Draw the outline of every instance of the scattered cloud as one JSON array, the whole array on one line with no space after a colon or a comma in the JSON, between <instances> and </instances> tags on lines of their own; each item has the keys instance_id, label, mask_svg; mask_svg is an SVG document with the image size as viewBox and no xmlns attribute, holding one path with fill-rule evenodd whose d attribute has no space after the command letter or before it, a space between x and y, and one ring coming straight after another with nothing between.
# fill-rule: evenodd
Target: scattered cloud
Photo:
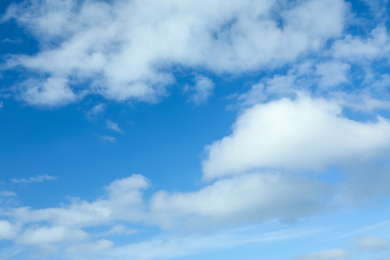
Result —
<instances>
[{"instance_id":1,"label":"scattered cloud","mask_svg":"<svg viewBox=\"0 0 390 260\"><path fill-rule=\"evenodd\" d=\"M185 88L185 92L190 92L191 96L189 100L197 105L199 105L206 102L208 99L213 93L215 86L215 85L212 80L206 77L201 76L197 76L196 78L195 76L195 84L194 86L190 86L186 85Z\"/></svg>"},{"instance_id":2,"label":"scattered cloud","mask_svg":"<svg viewBox=\"0 0 390 260\"><path fill-rule=\"evenodd\" d=\"M286 5L280 5L274 0L228 2L219 0L207 1L180 1L162 2L155 0L151 2L115 1L110 2L69 0L63 3L46 0L11 5L1 20L12 20L29 31L39 41L41 46L47 46L34 55L13 55L6 61L5 68L10 69L20 67L33 74L19 85L20 97L31 105L50 106L58 106L77 101L87 94L95 94L119 101L126 100L134 100L153 102L166 95L166 87L174 82L176 77L168 70L176 65L186 68L203 68L213 73L219 74L226 73L239 74L256 70L282 66L305 54L321 49L328 40L340 36L345 26L345 15L348 11L347 4L341 0L321 0L299 1ZM204 80L198 86L194 101L200 102L210 94L211 85ZM276 12L282 15L278 17L273 16Z\"/></svg>"},{"instance_id":3,"label":"scattered cloud","mask_svg":"<svg viewBox=\"0 0 390 260\"><path fill-rule=\"evenodd\" d=\"M17 184L22 183L26 184L31 183L41 183L47 180L53 180L56 178L47 174L43 174L45 175L39 175L34 177L17 179L12 179L11 182Z\"/></svg>"},{"instance_id":4,"label":"scattered cloud","mask_svg":"<svg viewBox=\"0 0 390 260\"><path fill-rule=\"evenodd\" d=\"M16 193L12 191L2 190L0 192L0 197L12 197L16 196Z\"/></svg>"},{"instance_id":5,"label":"scattered cloud","mask_svg":"<svg viewBox=\"0 0 390 260\"><path fill-rule=\"evenodd\" d=\"M104 141L113 142L111 143L116 142L117 139L115 137L104 135L102 136L98 135L99 138Z\"/></svg>"},{"instance_id":6,"label":"scattered cloud","mask_svg":"<svg viewBox=\"0 0 390 260\"><path fill-rule=\"evenodd\" d=\"M87 113L87 117L90 119L92 119L103 113L106 109L106 105L102 103L100 103L96 105L90 109Z\"/></svg>"},{"instance_id":7,"label":"scattered cloud","mask_svg":"<svg viewBox=\"0 0 390 260\"><path fill-rule=\"evenodd\" d=\"M0 110L4 105L3 101L0 101Z\"/></svg>"},{"instance_id":8,"label":"scattered cloud","mask_svg":"<svg viewBox=\"0 0 390 260\"><path fill-rule=\"evenodd\" d=\"M354 242L357 248L357 249L361 250L370 251L375 251L390 250L390 241L386 239L367 235L363 235L365 236L360 236L355 238Z\"/></svg>"},{"instance_id":9,"label":"scattered cloud","mask_svg":"<svg viewBox=\"0 0 390 260\"><path fill-rule=\"evenodd\" d=\"M351 253L349 251L342 249L329 249L331 250L326 250L312 253L298 257L298 260L329 260L344 259L349 258L351 257Z\"/></svg>"},{"instance_id":10,"label":"scattered cloud","mask_svg":"<svg viewBox=\"0 0 390 260\"><path fill-rule=\"evenodd\" d=\"M119 128L118 123L113 122L110 120L106 120L106 127L111 130L116 132L121 133L123 132L122 129Z\"/></svg>"}]
</instances>

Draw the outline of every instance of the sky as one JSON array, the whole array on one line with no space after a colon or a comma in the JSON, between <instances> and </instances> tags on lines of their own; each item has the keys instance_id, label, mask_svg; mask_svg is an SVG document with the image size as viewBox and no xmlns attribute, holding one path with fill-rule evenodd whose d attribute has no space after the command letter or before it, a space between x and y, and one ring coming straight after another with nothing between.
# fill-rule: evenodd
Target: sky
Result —
<instances>
[{"instance_id":1,"label":"sky","mask_svg":"<svg viewBox=\"0 0 390 260\"><path fill-rule=\"evenodd\" d=\"M1 0L0 5L0 260L37 259L54 260L155 260L175 259L278 260L390 260L390 81L390 37L389 4L387 0L65 0Z\"/></svg>"}]
</instances>

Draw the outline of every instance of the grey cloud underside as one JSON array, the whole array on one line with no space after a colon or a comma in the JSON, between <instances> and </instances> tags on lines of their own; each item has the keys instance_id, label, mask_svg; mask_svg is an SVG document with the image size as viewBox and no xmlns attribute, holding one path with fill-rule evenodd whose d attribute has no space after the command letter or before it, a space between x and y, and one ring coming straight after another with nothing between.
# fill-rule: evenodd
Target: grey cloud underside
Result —
<instances>
[{"instance_id":1,"label":"grey cloud underside","mask_svg":"<svg viewBox=\"0 0 390 260\"><path fill-rule=\"evenodd\" d=\"M98 1L79 2L74 0L58 1L35 1L10 6L2 21L14 20L20 25L27 28L40 42L40 51L34 55L15 55L6 61L5 68L22 67L36 76L19 84L21 98L30 104L50 106L61 105L76 101L91 93L98 94L110 99L121 100L133 99L152 102L160 96L166 95L165 87L175 81L174 74L168 70L177 65L189 68L203 68L214 73L231 73L235 74L267 68L277 67L295 60L299 56L320 50L327 40L341 35L344 25L344 16L348 9L346 4L340 0L318 0L293 2L287 5L280 1L184 1L113 1L109 3Z\"/></svg>"}]
</instances>

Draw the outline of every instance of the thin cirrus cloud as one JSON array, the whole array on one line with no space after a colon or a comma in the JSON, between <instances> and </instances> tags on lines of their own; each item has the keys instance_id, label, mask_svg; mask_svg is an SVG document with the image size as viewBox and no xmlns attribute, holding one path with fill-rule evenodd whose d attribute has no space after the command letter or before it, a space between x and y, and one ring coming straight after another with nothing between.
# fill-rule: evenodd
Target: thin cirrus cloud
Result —
<instances>
[{"instance_id":1,"label":"thin cirrus cloud","mask_svg":"<svg viewBox=\"0 0 390 260\"><path fill-rule=\"evenodd\" d=\"M55 177L51 176L47 174L43 174L45 175L40 175L32 177L26 178L16 179L12 179L11 182L16 184L20 184L37 183L41 183L48 180L55 180Z\"/></svg>"},{"instance_id":2,"label":"thin cirrus cloud","mask_svg":"<svg viewBox=\"0 0 390 260\"><path fill-rule=\"evenodd\" d=\"M266 66L276 67L285 64L310 51L319 50L327 40L341 35L345 21L344 15L348 9L346 4L341 0L315 0L298 2L285 7L278 5L276 1L230 1L228 5L223 1L175 1L165 2L115 1L111 3L92 1L86 1L79 4L74 0L70 0L58 2L45 0L11 5L1 20L5 22L13 19L21 26L25 27L40 40L41 46L47 46L34 55L12 55L3 67L8 70L18 67L34 72L34 76L20 83L19 88L20 97L29 104L41 106L58 106L77 101L88 94L99 94L109 99L120 100L130 99L153 102L166 94L166 86L174 82L175 78L167 69L173 65L180 65L184 67L203 67L214 73L230 73L237 74L262 68ZM275 12L280 12L284 28L278 27L279 21L271 16ZM91 83L80 89L73 86L87 81Z\"/></svg>"}]
</instances>

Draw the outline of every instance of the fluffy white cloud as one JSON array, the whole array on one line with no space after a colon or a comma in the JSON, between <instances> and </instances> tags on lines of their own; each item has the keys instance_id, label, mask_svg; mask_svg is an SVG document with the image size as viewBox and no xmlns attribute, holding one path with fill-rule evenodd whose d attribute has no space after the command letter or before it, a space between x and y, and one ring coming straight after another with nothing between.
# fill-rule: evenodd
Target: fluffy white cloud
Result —
<instances>
[{"instance_id":1,"label":"fluffy white cloud","mask_svg":"<svg viewBox=\"0 0 390 260\"><path fill-rule=\"evenodd\" d=\"M351 257L351 253L349 251L341 249L329 249L331 250L326 250L312 253L298 257L299 260L329 260L344 259L349 258Z\"/></svg>"},{"instance_id":2,"label":"fluffy white cloud","mask_svg":"<svg viewBox=\"0 0 390 260\"><path fill-rule=\"evenodd\" d=\"M215 226L231 223L277 219L292 219L316 212L324 206L324 196L329 193L330 187L324 183L317 181L288 177L275 174L251 174L233 178L220 180L209 186L195 192L186 193L176 192L172 194L162 191L155 194L151 200L151 213L160 225L167 228L183 224L189 226L196 228L200 219L203 225L209 223Z\"/></svg>"},{"instance_id":3,"label":"fluffy white cloud","mask_svg":"<svg viewBox=\"0 0 390 260\"><path fill-rule=\"evenodd\" d=\"M21 84L21 97L30 104L52 106L65 104L76 100L89 93L99 94L111 99L120 100L133 99L152 102L158 97L165 95L165 87L176 79L167 69L176 65L193 68L204 68L215 73L229 72L235 74L253 70L278 66L287 63L308 52L319 50L329 38L340 36L344 27L344 17L348 7L343 0L310 0L294 2L288 5L280 5L275 1L224 1L220 0L204 1L161 1L157 0L141 1L129 1L117 0L108 2L67 0L59 2L50 0L40 1L35 0L10 6L2 21L15 19L18 24L28 29L40 42L42 49L35 55L18 55L10 57L5 66L10 69L20 66L35 73L36 77ZM282 14L276 18L275 13Z\"/></svg>"},{"instance_id":4,"label":"fluffy white cloud","mask_svg":"<svg viewBox=\"0 0 390 260\"><path fill-rule=\"evenodd\" d=\"M375 251L388 250L390 249L390 241L383 238L375 237L367 235L363 236L361 236L356 238L354 242L358 249L361 250Z\"/></svg>"},{"instance_id":5,"label":"fluffy white cloud","mask_svg":"<svg viewBox=\"0 0 390 260\"><path fill-rule=\"evenodd\" d=\"M361 122L348 119L342 115L342 107L335 102L322 99L313 99L301 94L296 100L284 99L256 105L244 111L239 117L234 125L232 134L214 143L207 147L207 157L203 162L204 179L211 179L234 174L238 174L256 168L303 169L319 170L328 165L338 163L342 163L354 160L366 160L382 154L390 148L390 121L379 116L375 122Z\"/></svg>"},{"instance_id":6,"label":"fluffy white cloud","mask_svg":"<svg viewBox=\"0 0 390 260\"><path fill-rule=\"evenodd\" d=\"M194 102L195 104L199 105L207 101L207 100L213 93L215 86L215 85L209 78L201 76L197 76L196 78L195 76L195 85L191 87L187 85L185 88L185 92L190 91L191 93L190 101Z\"/></svg>"}]
</instances>

